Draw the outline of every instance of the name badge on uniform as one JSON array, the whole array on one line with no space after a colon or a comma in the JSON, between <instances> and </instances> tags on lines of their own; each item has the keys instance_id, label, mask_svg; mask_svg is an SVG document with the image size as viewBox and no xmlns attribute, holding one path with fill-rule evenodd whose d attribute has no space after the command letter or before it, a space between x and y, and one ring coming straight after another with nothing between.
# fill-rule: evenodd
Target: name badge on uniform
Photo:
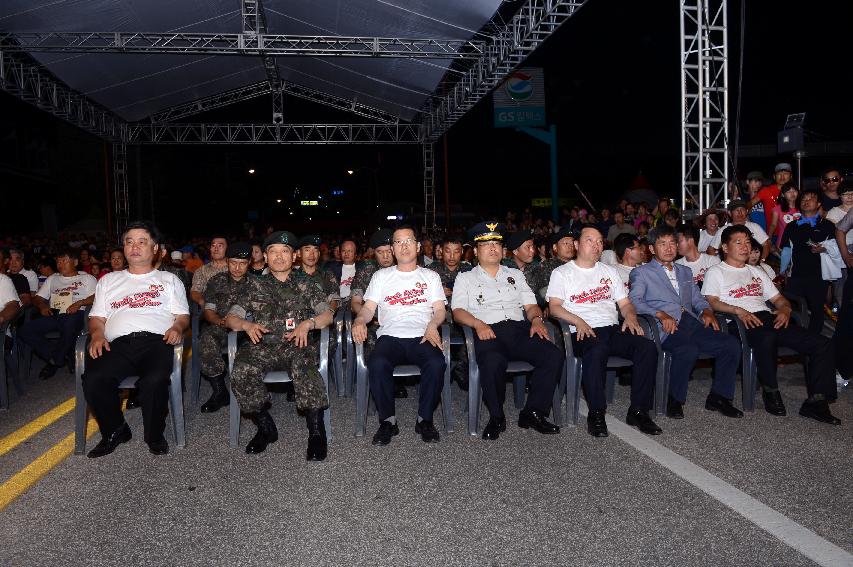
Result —
<instances>
[{"instance_id":1,"label":"name badge on uniform","mask_svg":"<svg viewBox=\"0 0 853 567\"><path fill-rule=\"evenodd\" d=\"M290 331L295 329L296 327L296 322L295 318L287 318L286 321L286 330Z\"/></svg>"}]
</instances>

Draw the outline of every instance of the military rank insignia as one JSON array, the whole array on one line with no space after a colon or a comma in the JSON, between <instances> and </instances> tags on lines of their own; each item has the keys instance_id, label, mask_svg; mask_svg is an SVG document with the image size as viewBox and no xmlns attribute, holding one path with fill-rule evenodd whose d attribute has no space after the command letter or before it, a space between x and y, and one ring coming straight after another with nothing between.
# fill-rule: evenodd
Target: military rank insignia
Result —
<instances>
[{"instance_id":1,"label":"military rank insignia","mask_svg":"<svg viewBox=\"0 0 853 567\"><path fill-rule=\"evenodd\" d=\"M290 331L295 329L296 327L296 322L295 318L287 318L285 323L286 329L286 330Z\"/></svg>"}]
</instances>

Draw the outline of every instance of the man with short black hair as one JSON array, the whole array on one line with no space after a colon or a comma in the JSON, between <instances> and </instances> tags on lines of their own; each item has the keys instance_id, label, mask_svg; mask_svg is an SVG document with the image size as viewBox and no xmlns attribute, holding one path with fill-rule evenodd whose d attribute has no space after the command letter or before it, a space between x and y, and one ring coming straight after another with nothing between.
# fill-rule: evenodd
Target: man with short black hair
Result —
<instances>
[{"instance_id":1,"label":"man with short black hair","mask_svg":"<svg viewBox=\"0 0 853 567\"><path fill-rule=\"evenodd\" d=\"M736 225L742 225L749 229L754 238L762 245L762 251L761 260L766 259L770 252L770 239L766 232L757 224L748 219L748 210L749 204L741 200L734 200L729 203L728 207L731 217L731 224ZM709 248L716 253L719 249L722 230L718 230L711 242Z\"/></svg>"},{"instance_id":2,"label":"man with short black hair","mask_svg":"<svg viewBox=\"0 0 853 567\"><path fill-rule=\"evenodd\" d=\"M412 363L420 368L421 374L418 413L415 431L426 442L439 442L440 436L433 424L433 414L439 402L446 367L439 327L444 323L446 315L445 305L446 301L439 276L434 272L417 265L417 255L420 249L414 229L402 226L393 232L392 249L398 265L381 269L374 274L364 296L365 302L353 323L352 334L356 343L363 343L367 338L369 325L378 309L380 325L376 344L367 362L371 393L376 403L380 426L373 438L373 445L387 445L399 431L395 412L393 367Z\"/></svg>"},{"instance_id":3,"label":"man with short black hair","mask_svg":"<svg viewBox=\"0 0 853 567\"><path fill-rule=\"evenodd\" d=\"M655 316L661 334L662 348L672 353L669 400L667 406L667 416L677 419L684 418L683 405L686 400L689 378L700 352L715 356L715 366L711 391L706 400L705 409L719 412L727 417L740 418L744 414L732 405L735 387L735 375L741 356L741 349L737 339L726 333L719 332L719 325L709 304L693 281L693 275L688 267L674 263L678 250L675 232L670 226L661 226L649 232L649 241L654 257L650 262L632 270L629 297L639 313Z\"/></svg>"},{"instance_id":4,"label":"man with short black hair","mask_svg":"<svg viewBox=\"0 0 853 567\"><path fill-rule=\"evenodd\" d=\"M826 250L822 242L835 237L836 225L820 216L820 195L817 190L805 188L799 192L796 205L802 216L799 220L793 221L787 225L780 241L780 245L783 251L783 257L787 257L786 248L790 249L791 271L786 283L786 291L804 297L809 308L809 330L817 335L823 331L824 313L824 305L829 283L823 279L821 265L821 253Z\"/></svg>"},{"instance_id":5,"label":"man with short black hair","mask_svg":"<svg viewBox=\"0 0 853 567\"><path fill-rule=\"evenodd\" d=\"M713 256L699 251L697 244L700 237L699 228L692 224L681 224L676 228L677 246L678 254L682 257L675 261L676 263L690 268L695 283L701 289L703 284L704 276L708 269L712 266L721 262L719 256Z\"/></svg>"},{"instance_id":6,"label":"man with short black hair","mask_svg":"<svg viewBox=\"0 0 853 567\"><path fill-rule=\"evenodd\" d=\"M469 265L461 263L464 239L461 234L450 234L444 240L442 246L442 260L434 262L427 267L434 271L440 276L444 292L448 298L452 296L455 280L459 274L469 271L473 268Z\"/></svg>"},{"instance_id":7,"label":"man with short black hair","mask_svg":"<svg viewBox=\"0 0 853 567\"><path fill-rule=\"evenodd\" d=\"M759 171L752 171L747 174L746 180L747 186L747 195L745 199L748 203L752 205L748 214L748 219L757 224L766 232L768 225L768 215L765 214L764 204L760 198L756 198L763 187L764 181L763 173Z\"/></svg>"},{"instance_id":8,"label":"man with short black hair","mask_svg":"<svg viewBox=\"0 0 853 567\"><path fill-rule=\"evenodd\" d=\"M745 206L748 212L754 205L760 201L763 205L765 216L765 220L764 227L770 227L772 220L772 215L777 203L778 198L781 192L781 186L790 181L792 177L792 168L789 162L781 162L776 165L774 169L774 179L775 183L762 188L758 192L755 196L751 198ZM751 230L754 236L763 244L762 240L758 238L753 229ZM736 221L734 224L743 224Z\"/></svg>"},{"instance_id":9,"label":"man with short black hair","mask_svg":"<svg viewBox=\"0 0 853 567\"><path fill-rule=\"evenodd\" d=\"M575 230L564 226L557 233L550 235L549 242L553 256L535 266L528 272L524 273L529 286L537 297L537 302L543 310L548 306L545 294L553 270L563 265L575 257L576 250L575 243Z\"/></svg>"},{"instance_id":10,"label":"man with short black hair","mask_svg":"<svg viewBox=\"0 0 853 567\"><path fill-rule=\"evenodd\" d=\"M8 262L8 256L5 250L0 247L0 274L5 274L13 284L17 294L19 303L25 307L31 305L31 297L35 294L30 287L30 282L24 274L7 272Z\"/></svg>"},{"instance_id":11,"label":"man with short black hair","mask_svg":"<svg viewBox=\"0 0 853 567\"><path fill-rule=\"evenodd\" d=\"M192 277L192 283L190 295L193 301L203 308L205 302L204 291L208 281L214 274L227 271L226 253L228 245L227 239L221 236L214 236L211 240L209 249L210 253L210 262L195 270Z\"/></svg>"},{"instance_id":12,"label":"man with short black hair","mask_svg":"<svg viewBox=\"0 0 853 567\"><path fill-rule=\"evenodd\" d=\"M801 415L826 423L841 424L831 413L827 402L837 396L834 374L835 360L830 339L803 329L791 320L791 305L778 291L770 278L762 270L747 264L751 248L749 231L744 227L736 225L723 230L722 247L726 260L707 271L703 292L713 309L738 317L746 328L747 342L753 350L766 411L777 416L787 415L779 389L777 378L777 363L778 347L783 346L808 355L806 382L808 397L800 409ZM774 314L768 309L767 302L774 304Z\"/></svg>"},{"instance_id":13,"label":"man with short black hair","mask_svg":"<svg viewBox=\"0 0 853 567\"><path fill-rule=\"evenodd\" d=\"M26 278L29 284L30 293L35 294L39 289L38 278L37 274L33 271L25 268L25 255L23 251L15 248L9 250L8 257L8 274L21 274Z\"/></svg>"},{"instance_id":14,"label":"man with short black hair","mask_svg":"<svg viewBox=\"0 0 853 567\"><path fill-rule=\"evenodd\" d=\"M55 375L58 368L64 365L73 363L73 352L75 341L85 322L85 313L82 307L92 305L97 281L95 277L77 270L78 256L72 249L66 249L56 254L55 259L59 271L48 278L33 298L33 304L42 316L29 321L19 329L18 338L33 349L34 353L47 362L38 376L42 379L47 379ZM59 336L58 340L52 341L45 336L51 332L58 332Z\"/></svg>"},{"instance_id":15,"label":"man with short black hair","mask_svg":"<svg viewBox=\"0 0 853 567\"><path fill-rule=\"evenodd\" d=\"M340 303L340 286L334 275L330 271L319 269L320 253L320 246L322 243L322 238L318 235L312 234L301 237L297 243L298 249L298 254L301 261L301 265L298 269L310 278L320 285L326 295L326 299L332 310L335 311Z\"/></svg>"},{"instance_id":16,"label":"man with short black hair","mask_svg":"<svg viewBox=\"0 0 853 567\"><path fill-rule=\"evenodd\" d=\"M201 318L208 323L200 333L198 343L201 374L211 383L212 395L200 408L202 414L215 412L229 403L229 395L225 384L226 368L223 351L227 344L228 330L225 320L230 309L247 290L247 275L252 248L246 243L236 243L228 246L226 254L227 270L213 275L206 284L205 293L205 303Z\"/></svg>"},{"instance_id":17,"label":"man with short black hair","mask_svg":"<svg viewBox=\"0 0 853 567\"><path fill-rule=\"evenodd\" d=\"M613 356L623 357L633 361L631 402L626 419L627 423L650 435L660 434L661 430L647 414L652 407L658 354L653 342L645 338L635 310L615 269L599 261L604 247L603 236L597 227L589 225L582 228L575 242L576 258L553 271L547 291L551 315L571 324L573 350L583 362L582 382L589 407L587 422L588 432L595 437L608 437L605 415L607 406L605 392L608 357ZM620 327L616 308L625 318Z\"/></svg>"},{"instance_id":18,"label":"man with short black hair","mask_svg":"<svg viewBox=\"0 0 853 567\"><path fill-rule=\"evenodd\" d=\"M641 245L636 235L633 235L625 233L618 236L614 242L614 253L618 259L617 263L611 265L618 273L624 285L626 293L630 288L630 274L633 269L645 262L645 247Z\"/></svg>"},{"instance_id":19,"label":"man with short black hair","mask_svg":"<svg viewBox=\"0 0 853 567\"><path fill-rule=\"evenodd\" d=\"M613 223L609 228L606 234L606 240L611 243L621 234L636 234L636 230L632 224L624 222L624 213L620 210L616 210L613 215Z\"/></svg>"},{"instance_id":20,"label":"man with short black hair","mask_svg":"<svg viewBox=\"0 0 853 567\"><path fill-rule=\"evenodd\" d=\"M112 453L121 444L131 440L132 432L123 418L119 396L119 385L127 376L139 376L136 386L142 409L145 440L152 454L159 455L168 453L168 444L163 435L168 407L168 396L174 355L173 346L183 343L183 334L189 324L189 311L184 286L176 275L154 269L154 263L159 255L160 234L152 224L142 221L129 223L122 237L128 269L118 272L111 272L98 281L89 320L90 339L83 383L86 400L98 423L103 439L87 454L91 459Z\"/></svg>"}]
</instances>

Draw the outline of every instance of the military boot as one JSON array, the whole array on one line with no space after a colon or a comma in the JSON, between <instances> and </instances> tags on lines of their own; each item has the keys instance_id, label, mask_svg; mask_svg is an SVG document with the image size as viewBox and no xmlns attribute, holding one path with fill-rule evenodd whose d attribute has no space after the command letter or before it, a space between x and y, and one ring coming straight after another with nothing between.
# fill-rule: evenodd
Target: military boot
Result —
<instances>
[{"instance_id":1,"label":"military boot","mask_svg":"<svg viewBox=\"0 0 853 567\"><path fill-rule=\"evenodd\" d=\"M306 410L306 421L309 433L306 460L313 461L322 461L326 459L327 453L327 440L323 416L323 410L315 409Z\"/></svg>"},{"instance_id":2,"label":"military boot","mask_svg":"<svg viewBox=\"0 0 853 567\"><path fill-rule=\"evenodd\" d=\"M256 435L255 435L246 447L246 452L252 454L256 454L264 452L269 444L278 441L278 433L274 421L266 409L262 409L256 413L251 415L251 418L258 428Z\"/></svg>"},{"instance_id":3,"label":"military boot","mask_svg":"<svg viewBox=\"0 0 853 567\"><path fill-rule=\"evenodd\" d=\"M229 395L225 383L225 372L216 376L207 377L212 387L212 396L201 406L200 411L203 413L210 413L215 412L229 403Z\"/></svg>"}]
</instances>

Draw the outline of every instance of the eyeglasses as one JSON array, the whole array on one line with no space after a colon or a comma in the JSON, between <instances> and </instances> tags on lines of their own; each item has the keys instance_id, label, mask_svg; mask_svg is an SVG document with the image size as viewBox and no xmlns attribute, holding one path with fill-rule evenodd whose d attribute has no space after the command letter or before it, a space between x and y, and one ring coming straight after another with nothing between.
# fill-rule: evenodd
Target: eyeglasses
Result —
<instances>
[{"instance_id":1,"label":"eyeglasses","mask_svg":"<svg viewBox=\"0 0 853 567\"><path fill-rule=\"evenodd\" d=\"M822 179L823 183L827 184L830 183L836 183L840 182L840 177L836 176L832 176L834 177L826 177Z\"/></svg>"},{"instance_id":2,"label":"eyeglasses","mask_svg":"<svg viewBox=\"0 0 853 567\"><path fill-rule=\"evenodd\" d=\"M394 240L393 243L395 246L412 245L416 242L414 238L409 237L401 240Z\"/></svg>"}]
</instances>

